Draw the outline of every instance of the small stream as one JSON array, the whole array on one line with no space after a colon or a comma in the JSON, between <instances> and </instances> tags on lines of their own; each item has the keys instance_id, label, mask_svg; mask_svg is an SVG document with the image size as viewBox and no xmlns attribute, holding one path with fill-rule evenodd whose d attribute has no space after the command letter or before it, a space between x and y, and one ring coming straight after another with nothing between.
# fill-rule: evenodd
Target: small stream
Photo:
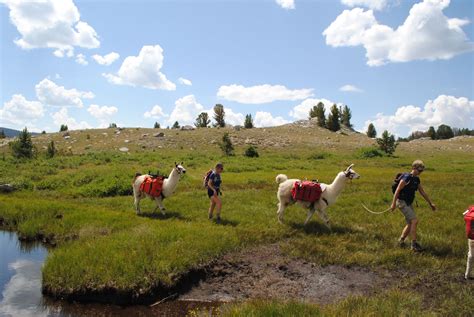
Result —
<instances>
[{"instance_id":1,"label":"small stream","mask_svg":"<svg viewBox=\"0 0 474 317\"><path fill-rule=\"evenodd\" d=\"M41 268L49 250L39 243L21 242L15 233L0 230L0 317L15 316L27 317L56 316L60 317L67 316L152 316L186 316L190 311L198 309L210 316L214 316L219 303L180 300L168 301L153 307L145 306L128 306L124 307L113 305L98 304L92 303L88 304L60 301L54 301L43 296L41 292Z\"/></svg>"}]
</instances>

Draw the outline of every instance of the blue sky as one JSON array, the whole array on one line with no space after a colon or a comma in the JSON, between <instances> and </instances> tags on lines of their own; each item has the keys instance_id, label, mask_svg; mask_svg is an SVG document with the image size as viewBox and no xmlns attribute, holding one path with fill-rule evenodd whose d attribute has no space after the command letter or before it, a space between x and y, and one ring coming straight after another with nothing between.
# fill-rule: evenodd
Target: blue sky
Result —
<instances>
[{"instance_id":1,"label":"blue sky","mask_svg":"<svg viewBox=\"0 0 474 317\"><path fill-rule=\"evenodd\" d=\"M73 128L98 127L116 121L119 125L151 127L156 120L166 127L176 119L182 123L192 123L198 112L210 110L216 103L222 103L228 111L229 122L237 124L245 114L252 113L258 126L271 126L304 118L309 108L322 98L328 106L333 103L347 104L352 110L355 129L363 130L369 121L375 123L377 130L387 129L398 135L406 135L411 131L442 123L474 128L474 43L474 2L467 0L432 0L418 1L364 0L322 1L281 0L243 1L64 1L42 0L47 4L41 7L30 1L0 0L1 53L0 112L0 126L19 128L26 125L34 130L57 131L61 121ZM115 51L120 57L109 65L100 65L91 57L96 54L103 56ZM188 79L193 85L180 84L179 78ZM78 23L89 25L84 30L77 27ZM128 65L122 64L127 57L132 57ZM77 63L81 56L88 64Z\"/></svg>"}]
</instances>

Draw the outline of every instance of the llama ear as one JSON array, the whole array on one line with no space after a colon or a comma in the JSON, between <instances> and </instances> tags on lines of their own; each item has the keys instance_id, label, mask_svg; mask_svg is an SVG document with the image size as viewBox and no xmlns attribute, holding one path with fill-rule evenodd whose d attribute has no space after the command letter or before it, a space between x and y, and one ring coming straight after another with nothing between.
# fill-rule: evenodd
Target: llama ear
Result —
<instances>
[{"instance_id":1,"label":"llama ear","mask_svg":"<svg viewBox=\"0 0 474 317\"><path fill-rule=\"evenodd\" d=\"M184 165L184 162L182 160L181 165Z\"/></svg>"},{"instance_id":2,"label":"llama ear","mask_svg":"<svg viewBox=\"0 0 474 317\"><path fill-rule=\"evenodd\" d=\"M354 165L355 164L351 164L346 170L346 172L350 171Z\"/></svg>"},{"instance_id":3,"label":"llama ear","mask_svg":"<svg viewBox=\"0 0 474 317\"><path fill-rule=\"evenodd\" d=\"M174 162L175 166L176 168L177 166L178 165L176 161Z\"/></svg>"}]
</instances>

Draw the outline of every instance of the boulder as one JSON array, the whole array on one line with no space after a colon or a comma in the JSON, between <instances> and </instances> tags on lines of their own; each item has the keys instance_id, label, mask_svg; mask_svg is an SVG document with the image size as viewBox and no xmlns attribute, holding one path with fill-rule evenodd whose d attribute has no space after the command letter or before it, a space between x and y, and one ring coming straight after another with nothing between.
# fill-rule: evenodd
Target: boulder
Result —
<instances>
[{"instance_id":1,"label":"boulder","mask_svg":"<svg viewBox=\"0 0 474 317\"><path fill-rule=\"evenodd\" d=\"M181 129L181 130L186 131L190 131L195 130L195 127L190 125L184 125L186 126L182 126Z\"/></svg>"},{"instance_id":2,"label":"boulder","mask_svg":"<svg viewBox=\"0 0 474 317\"><path fill-rule=\"evenodd\" d=\"M125 153L130 151L129 150L127 147L121 147L119 150L120 151Z\"/></svg>"},{"instance_id":3,"label":"boulder","mask_svg":"<svg viewBox=\"0 0 474 317\"><path fill-rule=\"evenodd\" d=\"M164 133L162 132L158 132L160 133L156 133L152 136L157 137L164 137Z\"/></svg>"},{"instance_id":4,"label":"boulder","mask_svg":"<svg viewBox=\"0 0 474 317\"><path fill-rule=\"evenodd\" d=\"M14 186L10 184L0 184L0 192L3 193L8 193L12 192L16 190Z\"/></svg>"}]
</instances>

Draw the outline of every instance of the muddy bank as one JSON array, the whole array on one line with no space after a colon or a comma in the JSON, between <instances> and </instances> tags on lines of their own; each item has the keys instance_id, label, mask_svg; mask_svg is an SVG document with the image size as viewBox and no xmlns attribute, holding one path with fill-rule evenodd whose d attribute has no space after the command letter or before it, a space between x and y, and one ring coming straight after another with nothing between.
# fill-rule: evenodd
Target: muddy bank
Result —
<instances>
[{"instance_id":1,"label":"muddy bank","mask_svg":"<svg viewBox=\"0 0 474 317\"><path fill-rule=\"evenodd\" d=\"M338 301L350 295L371 295L381 288L386 289L390 281L390 274L381 272L377 273L364 268L339 266L335 265L324 267L298 259L291 258L283 254L277 244L261 246L226 255L212 264L207 268L205 278L188 292L180 296L179 300L195 300L200 301L207 300L221 302L259 298L289 299L302 300L313 303L326 304Z\"/></svg>"}]
</instances>

